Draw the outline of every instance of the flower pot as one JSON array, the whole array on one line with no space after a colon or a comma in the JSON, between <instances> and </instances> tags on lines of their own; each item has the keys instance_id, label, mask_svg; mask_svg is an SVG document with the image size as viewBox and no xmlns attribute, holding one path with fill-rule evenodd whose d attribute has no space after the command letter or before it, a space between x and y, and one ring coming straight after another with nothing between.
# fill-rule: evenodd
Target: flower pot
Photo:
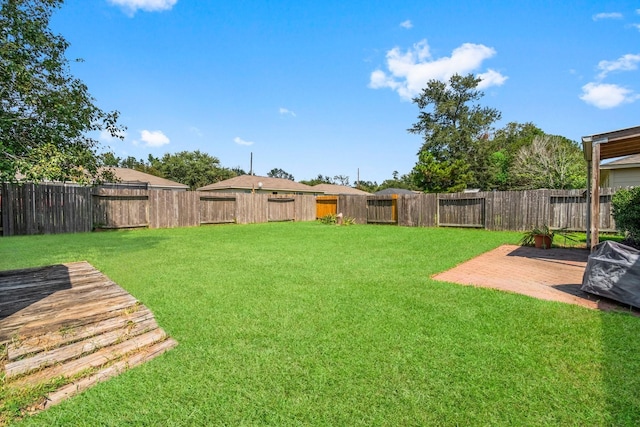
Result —
<instances>
[{"instance_id":1,"label":"flower pot","mask_svg":"<svg viewBox=\"0 0 640 427\"><path fill-rule=\"evenodd\" d=\"M534 243L536 248L538 248L547 249L551 247L552 241L552 237L547 235L535 235L534 238Z\"/></svg>"}]
</instances>

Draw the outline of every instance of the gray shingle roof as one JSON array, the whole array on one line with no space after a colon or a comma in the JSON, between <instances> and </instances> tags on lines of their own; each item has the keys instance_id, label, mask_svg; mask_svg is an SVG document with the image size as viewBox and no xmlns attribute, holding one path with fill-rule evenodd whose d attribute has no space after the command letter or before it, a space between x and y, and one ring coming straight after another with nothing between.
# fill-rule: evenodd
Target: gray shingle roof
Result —
<instances>
[{"instance_id":1,"label":"gray shingle roof","mask_svg":"<svg viewBox=\"0 0 640 427\"><path fill-rule=\"evenodd\" d=\"M327 184L317 184L311 188L328 195L338 195L342 194L355 195L368 195L372 194L355 188L341 185Z\"/></svg>"},{"instance_id":2,"label":"gray shingle roof","mask_svg":"<svg viewBox=\"0 0 640 427\"><path fill-rule=\"evenodd\" d=\"M255 190L285 192L298 193L296 192L311 193L323 193L310 186L285 179L267 177L252 175L242 175L196 189L199 191L234 190Z\"/></svg>"},{"instance_id":3,"label":"gray shingle roof","mask_svg":"<svg viewBox=\"0 0 640 427\"><path fill-rule=\"evenodd\" d=\"M115 167L111 167L107 168L113 171L115 176L123 183L131 183L135 182L148 183L149 188L163 188L185 190L189 188L188 185L183 184L132 169Z\"/></svg>"},{"instance_id":4,"label":"gray shingle roof","mask_svg":"<svg viewBox=\"0 0 640 427\"><path fill-rule=\"evenodd\" d=\"M406 189L394 188L386 188L388 189L380 190L373 194L377 195L381 195L398 194L418 194L419 192L414 191Z\"/></svg>"},{"instance_id":5,"label":"gray shingle roof","mask_svg":"<svg viewBox=\"0 0 640 427\"><path fill-rule=\"evenodd\" d=\"M613 169L621 167L629 167L640 166L640 154L633 154L635 155L626 156L616 160L607 163L600 166L601 169Z\"/></svg>"}]
</instances>

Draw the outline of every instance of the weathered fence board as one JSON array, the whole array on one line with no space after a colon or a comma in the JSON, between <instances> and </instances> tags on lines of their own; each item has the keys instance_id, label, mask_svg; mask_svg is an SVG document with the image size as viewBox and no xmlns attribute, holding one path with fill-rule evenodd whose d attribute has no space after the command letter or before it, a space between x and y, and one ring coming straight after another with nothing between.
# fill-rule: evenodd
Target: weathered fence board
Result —
<instances>
[{"instance_id":1,"label":"weathered fence board","mask_svg":"<svg viewBox=\"0 0 640 427\"><path fill-rule=\"evenodd\" d=\"M273 197L269 197L267 205L268 207L268 222L291 221L295 220L295 199L292 197L279 197L275 196Z\"/></svg>"},{"instance_id":2,"label":"weathered fence board","mask_svg":"<svg viewBox=\"0 0 640 427\"><path fill-rule=\"evenodd\" d=\"M147 227L149 224L149 193L147 190L131 189L107 189L99 188L94 190L93 199L93 224L95 228L101 228L105 229L116 228L126 228Z\"/></svg>"},{"instance_id":3,"label":"weathered fence board","mask_svg":"<svg viewBox=\"0 0 640 427\"><path fill-rule=\"evenodd\" d=\"M233 223L236 219L236 199L235 195L227 195L221 196L208 194L200 191L200 224L212 224Z\"/></svg>"},{"instance_id":4,"label":"weathered fence board","mask_svg":"<svg viewBox=\"0 0 640 427\"><path fill-rule=\"evenodd\" d=\"M344 217L349 217L354 219L357 224L367 224L367 197L370 196L360 195L357 196L353 195L338 195L338 213L342 213Z\"/></svg>"},{"instance_id":5,"label":"weathered fence board","mask_svg":"<svg viewBox=\"0 0 640 427\"><path fill-rule=\"evenodd\" d=\"M45 185L23 184L18 185L2 184L2 223L3 235L46 234L90 231L92 227L91 218L91 189L83 187L60 184L56 185Z\"/></svg>"},{"instance_id":6,"label":"weathered fence board","mask_svg":"<svg viewBox=\"0 0 640 427\"><path fill-rule=\"evenodd\" d=\"M295 205L295 221L312 221L316 219L316 197L312 195L294 195Z\"/></svg>"},{"instance_id":7,"label":"weathered fence board","mask_svg":"<svg viewBox=\"0 0 640 427\"><path fill-rule=\"evenodd\" d=\"M472 195L468 194L463 196L446 194L439 195L438 200L438 226L476 227L481 228L485 226L485 198L482 194L478 193L478 195Z\"/></svg>"},{"instance_id":8,"label":"weathered fence board","mask_svg":"<svg viewBox=\"0 0 640 427\"><path fill-rule=\"evenodd\" d=\"M149 193L149 228L169 228L195 226L200 225L199 193L194 192L163 190L151 190Z\"/></svg>"},{"instance_id":9,"label":"weathered fence board","mask_svg":"<svg viewBox=\"0 0 640 427\"><path fill-rule=\"evenodd\" d=\"M437 194L419 194L415 195L399 195L398 200L398 225L413 227L435 227L437 224Z\"/></svg>"},{"instance_id":10,"label":"weathered fence board","mask_svg":"<svg viewBox=\"0 0 640 427\"><path fill-rule=\"evenodd\" d=\"M384 224L397 224L398 220L397 209L397 195L386 195L382 196L367 196L367 223Z\"/></svg>"}]
</instances>

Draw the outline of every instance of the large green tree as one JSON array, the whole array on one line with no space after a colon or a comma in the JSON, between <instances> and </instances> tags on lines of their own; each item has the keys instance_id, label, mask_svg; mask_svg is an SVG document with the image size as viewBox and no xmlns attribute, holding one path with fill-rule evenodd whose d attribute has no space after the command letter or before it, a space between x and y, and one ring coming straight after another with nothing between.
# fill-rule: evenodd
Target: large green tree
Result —
<instances>
[{"instance_id":1,"label":"large green tree","mask_svg":"<svg viewBox=\"0 0 640 427\"><path fill-rule=\"evenodd\" d=\"M84 83L71 75L65 52L69 44L61 35L54 34L48 27L52 13L61 6L63 0L0 0L0 180L13 181L19 173L22 180L39 181L44 180L89 182L99 178L111 179L109 172L101 172L102 158L97 153L99 142L88 135L97 131L106 131L116 138L124 131L117 123L118 112L106 113L96 106Z\"/></svg>"},{"instance_id":2,"label":"large green tree","mask_svg":"<svg viewBox=\"0 0 640 427\"><path fill-rule=\"evenodd\" d=\"M156 168L162 177L188 185L193 190L206 185L234 177L236 174L230 169L221 166L219 159L208 154L197 151L183 151L173 154L166 153L162 158L156 160L152 166Z\"/></svg>"},{"instance_id":3,"label":"large green tree","mask_svg":"<svg viewBox=\"0 0 640 427\"><path fill-rule=\"evenodd\" d=\"M492 124L501 118L501 113L495 109L481 106L476 103L484 94L476 88L481 80L471 74L464 76L456 74L447 82L432 80L413 101L420 109L418 120L408 131L423 136L423 143L418 153L419 159L413 171L416 183L423 191L456 191L461 188L476 187L488 180L487 174L489 169L488 140L492 130ZM461 167L466 170L451 176L444 176L443 171Z\"/></svg>"}]
</instances>

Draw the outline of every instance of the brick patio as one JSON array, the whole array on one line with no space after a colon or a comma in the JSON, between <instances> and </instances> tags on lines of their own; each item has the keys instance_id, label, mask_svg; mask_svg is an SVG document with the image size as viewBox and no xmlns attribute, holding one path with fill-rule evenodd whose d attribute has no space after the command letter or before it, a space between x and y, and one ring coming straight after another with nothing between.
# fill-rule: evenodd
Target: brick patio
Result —
<instances>
[{"instance_id":1,"label":"brick patio","mask_svg":"<svg viewBox=\"0 0 640 427\"><path fill-rule=\"evenodd\" d=\"M589 308L604 310L622 310L629 311L629 307L607 299L586 293L580 290L589 252L585 249L575 249L553 248L546 250L513 245L504 245L449 270L431 277L436 280L496 289L523 294L536 298L579 305ZM640 314L636 309L633 314Z\"/></svg>"}]
</instances>

